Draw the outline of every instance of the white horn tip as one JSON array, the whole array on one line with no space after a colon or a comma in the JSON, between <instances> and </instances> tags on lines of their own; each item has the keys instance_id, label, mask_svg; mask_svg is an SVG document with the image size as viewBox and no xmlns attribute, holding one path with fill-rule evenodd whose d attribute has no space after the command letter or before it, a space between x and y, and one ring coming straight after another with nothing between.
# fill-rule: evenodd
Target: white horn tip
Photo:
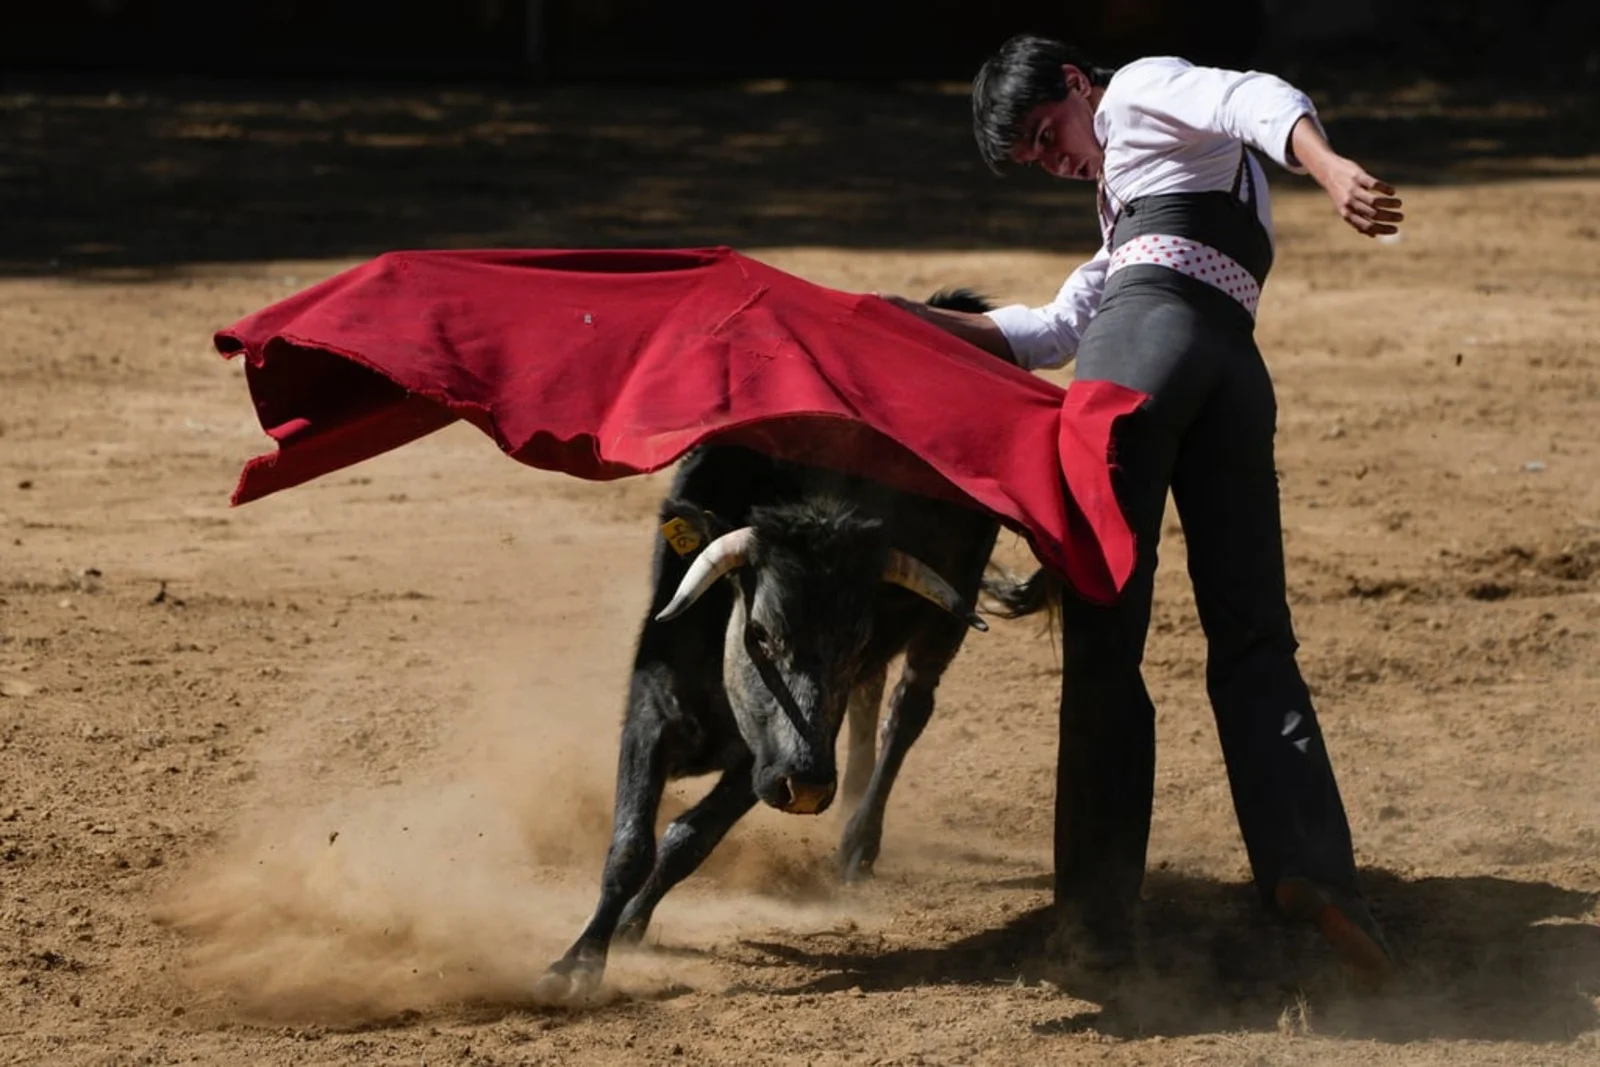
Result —
<instances>
[{"instance_id":1,"label":"white horn tip","mask_svg":"<svg viewBox=\"0 0 1600 1067\"><path fill-rule=\"evenodd\" d=\"M687 608L690 598L684 597L676 597L654 617L655 621L662 622L670 621L680 615Z\"/></svg>"}]
</instances>

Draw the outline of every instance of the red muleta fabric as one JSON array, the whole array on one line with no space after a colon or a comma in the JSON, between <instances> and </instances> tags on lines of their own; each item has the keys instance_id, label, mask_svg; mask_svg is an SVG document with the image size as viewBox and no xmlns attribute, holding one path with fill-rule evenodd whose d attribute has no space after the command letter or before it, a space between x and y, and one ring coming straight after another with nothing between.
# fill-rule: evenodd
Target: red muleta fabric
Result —
<instances>
[{"instance_id":1,"label":"red muleta fabric","mask_svg":"<svg viewBox=\"0 0 1600 1067\"><path fill-rule=\"evenodd\" d=\"M1074 383L1066 390L1003 362L878 298L822 288L725 248L676 250L499 250L391 252L328 279L217 332L214 345L226 357L245 355L247 384L261 425L279 447L246 463L232 500L242 504L365 460L465 418L520 463L601 481L662 469L704 441L740 444L772 455L862 475L904 490L978 506L1026 538L1038 558L1089 599L1107 603L1119 593L1133 567L1135 545L1110 487L1113 424L1143 401L1143 394L1105 383Z\"/></svg>"}]
</instances>

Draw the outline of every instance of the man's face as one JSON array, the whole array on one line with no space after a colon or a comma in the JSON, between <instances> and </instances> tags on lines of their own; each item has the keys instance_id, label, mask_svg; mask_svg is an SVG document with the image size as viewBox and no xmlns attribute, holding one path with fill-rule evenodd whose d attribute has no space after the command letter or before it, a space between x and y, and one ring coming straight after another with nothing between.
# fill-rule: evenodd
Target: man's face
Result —
<instances>
[{"instance_id":1,"label":"man's face","mask_svg":"<svg viewBox=\"0 0 1600 1067\"><path fill-rule=\"evenodd\" d=\"M1055 177L1084 180L1098 180L1103 166L1104 152L1094 133L1095 106L1091 94L1092 87L1086 75L1075 66L1067 65L1062 68L1068 92L1065 98L1039 105L1030 112L1012 154L1013 161L1021 165L1036 165Z\"/></svg>"}]
</instances>

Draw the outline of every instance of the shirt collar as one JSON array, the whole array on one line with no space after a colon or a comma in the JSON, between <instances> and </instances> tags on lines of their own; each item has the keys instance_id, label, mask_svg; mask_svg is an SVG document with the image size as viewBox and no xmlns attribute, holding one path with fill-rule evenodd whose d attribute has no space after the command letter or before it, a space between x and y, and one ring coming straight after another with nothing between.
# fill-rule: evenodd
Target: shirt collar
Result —
<instances>
[{"instance_id":1,"label":"shirt collar","mask_svg":"<svg viewBox=\"0 0 1600 1067\"><path fill-rule=\"evenodd\" d=\"M1102 93L1100 104L1096 109L1093 118L1093 129L1097 140L1103 149L1108 142L1111 122L1108 111L1105 105L1105 98L1123 68L1119 68L1112 75Z\"/></svg>"}]
</instances>

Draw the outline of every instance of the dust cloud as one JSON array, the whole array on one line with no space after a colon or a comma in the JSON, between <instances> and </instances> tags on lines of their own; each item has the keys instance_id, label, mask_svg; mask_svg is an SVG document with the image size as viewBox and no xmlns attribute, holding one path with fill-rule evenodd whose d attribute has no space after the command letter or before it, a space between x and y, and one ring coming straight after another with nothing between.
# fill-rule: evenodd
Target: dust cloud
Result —
<instances>
[{"instance_id":1,"label":"dust cloud","mask_svg":"<svg viewBox=\"0 0 1600 1067\"><path fill-rule=\"evenodd\" d=\"M583 681L530 685L513 669L473 677L467 706L451 713L440 743L411 755L405 781L351 781L349 776L313 774L342 684L332 677L321 687L325 701L279 731L260 755L256 798L239 815L218 850L188 870L159 903L156 919L183 935L193 1008L221 1017L340 1025L452 1005L531 1006L534 982L576 937L594 905L609 832L622 691L597 693ZM614 950L602 998L656 996L670 989L718 987L718 971L706 961L651 950L661 944L709 948L722 939L771 928L823 929L863 910L834 889L831 862L836 822L756 812L735 830L705 865L662 903L642 950ZM663 805L662 825L708 788L709 779L673 784Z\"/></svg>"}]
</instances>

